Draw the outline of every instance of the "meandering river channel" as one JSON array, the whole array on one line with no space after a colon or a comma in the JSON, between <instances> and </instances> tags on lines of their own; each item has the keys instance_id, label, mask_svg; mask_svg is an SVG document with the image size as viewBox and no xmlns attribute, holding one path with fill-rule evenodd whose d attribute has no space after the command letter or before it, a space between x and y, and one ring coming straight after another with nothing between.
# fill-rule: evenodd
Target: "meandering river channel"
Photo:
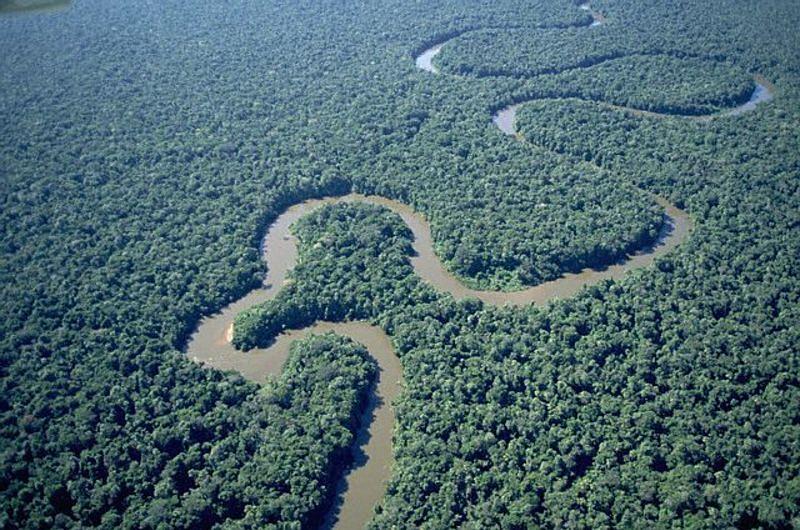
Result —
<instances>
[{"instance_id":1,"label":"meandering river channel","mask_svg":"<svg viewBox=\"0 0 800 530\"><path fill-rule=\"evenodd\" d=\"M384 197L354 194L305 201L288 208L269 227L261 248L268 272L263 285L214 315L203 318L188 344L187 353L192 359L218 369L239 371L246 378L260 383L269 375L280 375L292 342L306 336L330 331L347 336L365 346L378 363L380 371L376 389L364 414L354 450L354 466L338 485L338 500L325 521L323 528L361 529L372 517L374 507L383 496L393 463L391 441L395 415L392 403L402 388L402 368L389 338L382 329L363 322L319 322L305 329L289 331L279 336L270 347L246 352L237 351L231 344L234 318L243 310L271 299L280 291L297 260L297 243L290 231L291 225L306 214L326 204L360 201L383 206L400 216L412 231L414 254L410 260L416 274L436 288L457 298L475 297L487 304L504 305L544 304L554 299L573 296L584 287L604 280L621 278L628 271L648 266L658 257L670 251L686 238L692 228L692 221L686 213L661 197L654 198L665 209L665 222L655 243L602 270L586 269L537 286L515 292L483 291L469 288L447 270L435 253L429 224L423 216L406 205ZM493 121L502 132L521 141L526 141L515 129L516 110L525 102L509 106L495 114ZM757 87L749 102L718 115L734 115L751 110L759 103L771 99L772 94L768 83L757 78ZM440 74L432 61L448 41L443 41L430 47L415 58L417 67L434 74ZM579 7L592 12L592 26L604 23L604 17L585 4Z\"/></svg>"},{"instance_id":2,"label":"meandering river channel","mask_svg":"<svg viewBox=\"0 0 800 530\"><path fill-rule=\"evenodd\" d=\"M734 107L718 112L704 115L670 114L648 111L601 101L590 100L604 106L633 113L638 115L663 118L670 117L677 117L699 121L708 121L716 118L728 116L735 116L755 109L757 105L770 101L773 97L773 89L772 84L759 75L754 76L755 88L748 101ZM438 75L443 74L433 61L448 43L466 33L489 28L476 28L458 33L434 44L420 53L415 58L416 68ZM514 121L519 107L529 102L547 100L555 101L557 98L536 98L510 105L497 112L493 117L494 122L505 134L515 135ZM593 10L587 2L578 7L591 13L593 21L586 27L595 27L605 23L605 16ZM580 66L580 70L596 65ZM448 74L457 77L461 77L457 74ZM566 70L571 70L576 68L570 67Z\"/></svg>"},{"instance_id":3,"label":"meandering river channel","mask_svg":"<svg viewBox=\"0 0 800 530\"><path fill-rule=\"evenodd\" d=\"M344 196L310 200L290 207L271 224L262 245L262 251L268 271L263 287L253 291L216 314L204 318L188 344L187 353L194 360L222 370L235 370L254 382L263 382L267 375L279 375L286 360L291 342L310 334L331 331L345 335L364 345L377 361L380 368L380 376L375 393L362 421L353 469L342 481L338 488L342 496L325 526L337 528L361 528L368 522L378 501L382 498L392 465L391 439L395 416L391 403L399 393L402 382L402 369L388 336L379 328L364 322L331 323L321 322L307 328L284 333L268 348L241 352L231 345L233 325L236 316L244 309L271 299L280 291L297 259L297 243L289 228L297 220L321 205L360 201L383 206L399 215L412 230L415 255L409 258L417 275L438 289L450 293L456 298L476 297L489 304L542 304L554 299L572 296L585 286L610 278L619 278L629 270L649 265L657 257L671 250L685 238L691 227L691 221L687 214L659 198L668 216L661 235L655 244L603 270L587 270L517 292L479 291L466 287L445 268L435 253L429 224L422 216L406 205L383 197L350 194Z\"/></svg>"}]
</instances>

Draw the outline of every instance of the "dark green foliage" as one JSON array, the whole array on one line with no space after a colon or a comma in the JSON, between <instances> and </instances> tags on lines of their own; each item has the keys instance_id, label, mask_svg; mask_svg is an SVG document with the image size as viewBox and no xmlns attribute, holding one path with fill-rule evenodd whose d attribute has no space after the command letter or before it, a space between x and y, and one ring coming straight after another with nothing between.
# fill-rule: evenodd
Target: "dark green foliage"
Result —
<instances>
[{"instance_id":1,"label":"dark green foliage","mask_svg":"<svg viewBox=\"0 0 800 530\"><path fill-rule=\"evenodd\" d=\"M407 258L413 251L410 246L412 235L401 219L382 208L365 204L356 203L322 207L294 224L293 231L300 241L299 264L291 273L292 282L281 291L276 298L264 304L245 311L236 318L234 344L241 349L265 346L283 330L301 328L320 320L342 321L374 318L380 312L411 299L420 282L414 275Z\"/></svg>"},{"instance_id":2,"label":"dark green foliage","mask_svg":"<svg viewBox=\"0 0 800 530\"><path fill-rule=\"evenodd\" d=\"M323 515L331 490L350 458L350 445L376 369L363 347L336 336L322 336L295 343L283 374L260 393L244 397L253 388L238 376L205 375L190 366L175 367L175 360L159 368L154 363L147 388L139 388L148 372L134 373L111 389L109 396L92 397L79 393L69 400L37 402L38 415L19 418L21 434L28 434L20 455L5 451L3 465L4 476L17 480L6 491L6 523L26 521L28 526L47 526L47 516L73 521L83 527L90 526L153 528L200 528L235 520L242 528L263 528L272 524L309 521ZM54 443L83 456L82 460L65 456L28 476L25 464L48 450ZM76 402L75 416L59 430L41 421ZM32 485L42 487L45 498L28 505L13 500L32 496ZM146 449L139 440L146 432L153 446ZM100 426L91 430L83 421ZM44 428L45 436L31 435ZM25 476L29 487L20 481Z\"/></svg>"},{"instance_id":3,"label":"dark green foliage","mask_svg":"<svg viewBox=\"0 0 800 530\"><path fill-rule=\"evenodd\" d=\"M615 176L587 165L565 165L561 159L532 150L536 166L525 172L515 167L508 174L503 164L497 164L477 181L470 192L454 189L452 204L464 206L459 211L448 207L431 214L437 253L465 283L476 286L511 290L557 278L565 271L578 271L588 266L603 266L634 250L641 248L654 239L663 220L663 214L650 198L640 191L624 184Z\"/></svg>"},{"instance_id":4,"label":"dark green foliage","mask_svg":"<svg viewBox=\"0 0 800 530\"><path fill-rule=\"evenodd\" d=\"M662 213L650 197L611 174L587 164L565 164L563 159L548 152L514 144L489 125L486 105L476 105L462 130L454 131L453 124L438 118L429 120L410 145L387 145L385 154L371 165L369 178L359 177L354 182L358 190L399 198L410 203L430 221L438 255L465 283L479 287L511 290L556 278L564 271L611 262L652 239L663 219Z\"/></svg>"},{"instance_id":5,"label":"dark green foliage","mask_svg":"<svg viewBox=\"0 0 800 530\"><path fill-rule=\"evenodd\" d=\"M341 262L313 253L278 309L301 303L337 317L371 317L393 336L404 362L406 390L397 410L396 469L376 527L787 528L800 524L800 395L798 249L800 84L797 6L787 0L682 2L592 1L609 25L587 29L587 58L609 53L683 52L721 66L708 92L668 90L683 104L714 105L738 92L743 74L761 74L776 85L776 99L751 114L703 123L643 118L575 100L527 105L519 116L519 129L543 150L522 146L494 130L489 111L536 94L570 95L536 78L441 78L415 70L410 53L441 37L473 28L523 26L533 33L589 21L571 2L483 1L406 2L112 1L85 0L58 14L6 16L0 22L0 355L0 528L84 527L129 528L234 526L248 507L261 517L271 504L265 481L281 462L308 462L259 453L262 434L279 428L279 405L240 378L196 367L179 352L196 321L255 286L264 270L257 253L258 236L286 204L354 188L404 200L429 217L440 254L475 283L506 287L554 276L570 261L551 254L523 277L523 258L571 246L566 255L584 258L594 242L624 245L651 228L659 214L638 187L667 196L693 213L697 226L687 245L653 267L544 309L496 310L437 296L414 277L406 261L408 240L398 220L386 213L337 206L308 226L308 240L332 230ZM575 47L547 51L517 66L529 70L576 64ZM331 455L348 440L345 435L318 443L276 438L277 444ZM287 497L294 518L311 513L321 499L316 491ZM627 82L614 92L621 101L642 97L651 88ZM360 241L357 224L392 229L388 244L369 234ZM507 60L509 45L483 50L484 66ZM325 467L299 467L304 485L323 478ZM375 250L389 267L361 270ZM530 209L546 197L553 208ZM599 162L602 172L579 162Z\"/></svg>"},{"instance_id":6,"label":"dark green foliage","mask_svg":"<svg viewBox=\"0 0 800 530\"><path fill-rule=\"evenodd\" d=\"M227 512L219 513L216 518L238 528L267 528L308 527L321 520L335 488L336 481L350 461L351 445L378 368L364 348L347 339L327 334L295 342L281 377L270 382L256 401L247 407L249 428L215 445L209 456L209 466L213 473L201 478L195 500L206 502L210 509L220 512L220 506L228 508ZM164 521L171 527L197 527L198 521L172 519Z\"/></svg>"},{"instance_id":7,"label":"dark green foliage","mask_svg":"<svg viewBox=\"0 0 800 530\"><path fill-rule=\"evenodd\" d=\"M307 526L311 521L320 520L330 499L337 479L350 460L350 447L376 371L375 363L363 348L346 339L329 334L310 338L294 344L282 376L271 381L261 393L230 412L237 423L235 434L220 438L202 424L194 427L204 438L195 458L205 449L208 453L202 469L198 469L198 462L187 459L185 454L178 454L166 466L153 490L154 502L145 513L128 515L129 524L142 518L140 524L147 527L196 528L226 522L238 528L278 528ZM179 450L185 447L175 433L165 430L162 435Z\"/></svg>"},{"instance_id":8,"label":"dark green foliage","mask_svg":"<svg viewBox=\"0 0 800 530\"><path fill-rule=\"evenodd\" d=\"M712 114L748 101L756 85L750 76L725 64L694 58L662 56L644 56L636 55L604 62L590 68L574 70L542 80L543 84L551 87L553 93L624 106L641 110L680 115L697 115Z\"/></svg>"},{"instance_id":9,"label":"dark green foliage","mask_svg":"<svg viewBox=\"0 0 800 530\"><path fill-rule=\"evenodd\" d=\"M524 99L573 97L649 111L681 115L711 114L747 101L755 87L752 76L741 68L722 60L717 54L699 55L691 50L661 49L651 39L637 40L632 28L624 25L605 24L600 27L540 30L514 27L470 31L449 42L436 60L445 73L483 77L510 77L524 80L536 77Z\"/></svg>"}]
</instances>

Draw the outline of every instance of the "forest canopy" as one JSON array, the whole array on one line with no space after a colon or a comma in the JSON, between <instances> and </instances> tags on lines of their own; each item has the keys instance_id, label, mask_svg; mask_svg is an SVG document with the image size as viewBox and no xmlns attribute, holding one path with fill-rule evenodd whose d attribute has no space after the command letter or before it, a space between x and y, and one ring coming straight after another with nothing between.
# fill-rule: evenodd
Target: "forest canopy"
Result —
<instances>
[{"instance_id":1,"label":"forest canopy","mask_svg":"<svg viewBox=\"0 0 800 530\"><path fill-rule=\"evenodd\" d=\"M680 2L592 1L606 23L590 28L591 16L572 1L503 0L263 2L84 0L58 12L0 16L0 314L0 524L2 528L310 527L351 441L352 419L376 370L361 347L344 338L318 337L299 344L282 377L263 386L196 364L182 352L197 322L260 284L265 272L258 245L269 223L288 207L305 199L357 191L406 202L430 221L437 254L462 281L485 288L512 289L557 277L566 270L619 256L657 231L664 217L650 194L658 194L690 212L696 227L689 240L655 265L542 307L498 308L445 296L419 280L408 263L410 238L400 219L382 208L351 205L322 209L295 225L304 258L283 296L244 315L235 340L244 347L266 339L275 329L319 318L372 320L389 334L402 361L405 387L396 405L393 476L371 524L376 528L691 528L788 529L800 525L800 282L800 224L800 67L797 38L800 14L789 0ZM693 114L728 106L752 92L754 75L771 82L775 98L748 113L706 121L632 114L609 105ZM526 144L504 135L490 122L493 111L524 100L515 124ZM413 54L452 36L438 59L445 76L416 69ZM582 60L612 59L581 69Z\"/></svg>"}]
</instances>

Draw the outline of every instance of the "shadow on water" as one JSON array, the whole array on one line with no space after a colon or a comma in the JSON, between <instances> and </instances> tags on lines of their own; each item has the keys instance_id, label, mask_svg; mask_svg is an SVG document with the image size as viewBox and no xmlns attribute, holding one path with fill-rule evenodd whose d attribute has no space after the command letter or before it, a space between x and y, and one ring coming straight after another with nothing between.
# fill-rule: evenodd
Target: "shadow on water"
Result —
<instances>
[{"instance_id":1,"label":"shadow on water","mask_svg":"<svg viewBox=\"0 0 800 530\"><path fill-rule=\"evenodd\" d=\"M676 220L671 216L664 214L658 233L655 239L636 250L623 255L617 259L609 262L590 266L586 270L596 273L607 273L613 268L624 266L635 257L644 256L655 253L669 241L676 229Z\"/></svg>"},{"instance_id":2,"label":"shadow on water","mask_svg":"<svg viewBox=\"0 0 800 530\"><path fill-rule=\"evenodd\" d=\"M655 240L649 245L642 248L637 254L646 254L654 252L658 247L663 246L676 229L676 223L675 219L665 214L663 220L660 230ZM626 261L626 258L621 258L620 262Z\"/></svg>"},{"instance_id":3,"label":"shadow on water","mask_svg":"<svg viewBox=\"0 0 800 530\"><path fill-rule=\"evenodd\" d=\"M0 14L40 12L58 11L68 9L71 5L71 0L0 0Z\"/></svg>"},{"instance_id":4,"label":"shadow on water","mask_svg":"<svg viewBox=\"0 0 800 530\"><path fill-rule=\"evenodd\" d=\"M335 491L331 492L331 498L324 517L318 526L319 530L332 530L337 527L350 486L348 479L349 473L354 470L364 468L367 464L370 458L365 449L368 445L373 435L370 429L377 416L376 412L385 405L385 400L378 394L377 389L381 378L385 377L384 370L379 367L376 377L370 386L367 403L359 419L359 425L351 447L350 462L346 465L337 482Z\"/></svg>"}]
</instances>

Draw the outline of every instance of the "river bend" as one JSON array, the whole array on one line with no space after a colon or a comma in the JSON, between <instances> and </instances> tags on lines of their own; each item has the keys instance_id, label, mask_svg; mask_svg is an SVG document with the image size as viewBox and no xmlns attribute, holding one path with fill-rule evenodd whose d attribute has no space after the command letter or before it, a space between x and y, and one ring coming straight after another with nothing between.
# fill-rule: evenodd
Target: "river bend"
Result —
<instances>
[{"instance_id":1,"label":"river bend","mask_svg":"<svg viewBox=\"0 0 800 530\"><path fill-rule=\"evenodd\" d=\"M402 369L388 336L379 328L364 322L329 323L321 322L307 328L285 332L268 348L241 352L231 345L235 317L243 310L274 298L283 286L298 258L297 243L290 230L291 224L322 205L349 202L363 202L386 207L401 217L412 231L414 255L409 257L415 273L434 287L459 299L473 297L494 305L543 304L553 299L572 296L585 286L610 278L619 278L629 270L646 266L681 242L691 230L691 221L687 214L662 199L657 199L666 211L667 217L657 243L602 270L587 269L523 290L512 292L474 290L463 285L440 261L434 251L430 227L425 218L405 204L384 197L349 194L343 196L309 200L290 207L271 224L262 243L262 254L269 271L262 286L213 315L203 318L188 344L187 353L191 359L217 369L238 371L247 379L260 383L269 375L279 375L287 358L291 342L310 334L331 331L345 335L364 345L380 366L380 374L376 392L362 422L354 468L344 478L338 488L343 494L335 524L332 517L325 525L336 528L361 528L368 522L375 506L383 496L393 462L391 438L395 415L391 404L401 388Z\"/></svg>"},{"instance_id":2,"label":"river bend","mask_svg":"<svg viewBox=\"0 0 800 530\"><path fill-rule=\"evenodd\" d=\"M573 296L584 287L604 280L621 278L628 271L648 266L658 257L670 251L686 238L692 228L692 221L686 213L661 197L654 198L665 209L665 221L657 240L651 245L601 270L587 269L527 289L511 292L474 290L466 286L445 267L435 254L429 225L424 217L405 204L384 197L349 194L344 196L310 200L291 206L270 225L261 247L268 273L262 286L213 315L203 318L187 346L187 355L193 360L217 369L238 371L247 379L260 383L269 375L279 375L288 356L291 343L310 334L332 331L349 337L365 346L379 365L379 379L361 423L354 452L354 465L337 486L338 501L324 523L325 528L361 528L371 519L375 506L383 496L393 463L391 440L395 416L392 401L398 396L402 386L402 368L389 338L382 329L364 322L320 322L301 330L292 330L281 335L267 348L241 352L232 347L233 323L240 311L274 298L283 286L298 257L296 240L290 231L291 224L321 205L358 201L384 206L400 216L412 231L414 255L409 258L415 273L435 288L459 299L473 297L493 305L544 304L554 299ZM525 142L515 129L516 104L503 109L494 116L493 121L501 131ZM749 102L726 113L732 115L747 111L772 97L768 85L759 83L753 96ZM432 46L416 57L416 65L422 70L439 74L432 61L447 41ZM603 16L592 11L593 26L604 22ZM580 8L591 11L587 3Z\"/></svg>"},{"instance_id":3,"label":"river bend","mask_svg":"<svg viewBox=\"0 0 800 530\"><path fill-rule=\"evenodd\" d=\"M719 112L701 115L678 114L672 114L648 111L602 101L582 99L607 107L632 113L637 115L660 118L676 117L700 121L708 121L719 117L734 116L754 110L757 105L770 101L774 96L772 84L759 75L754 76L755 88L748 101L734 107ZM444 75L433 61L448 43L466 33L488 28L476 28L458 33L432 45L420 53L415 58L415 63L417 68L436 75ZM493 116L493 121L505 134L514 134L513 122L519 107L529 102L547 100L555 100L559 98L534 98L507 106ZM594 27L605 23L605 17L600 13L594 11L587 2L578 7L591 13L593 21L588 27ZM590 68L596 64L586 66L568 67L562 71ZM465 77L458 74L445 74L455 77Z\"/></svg>"}]
</instances>

